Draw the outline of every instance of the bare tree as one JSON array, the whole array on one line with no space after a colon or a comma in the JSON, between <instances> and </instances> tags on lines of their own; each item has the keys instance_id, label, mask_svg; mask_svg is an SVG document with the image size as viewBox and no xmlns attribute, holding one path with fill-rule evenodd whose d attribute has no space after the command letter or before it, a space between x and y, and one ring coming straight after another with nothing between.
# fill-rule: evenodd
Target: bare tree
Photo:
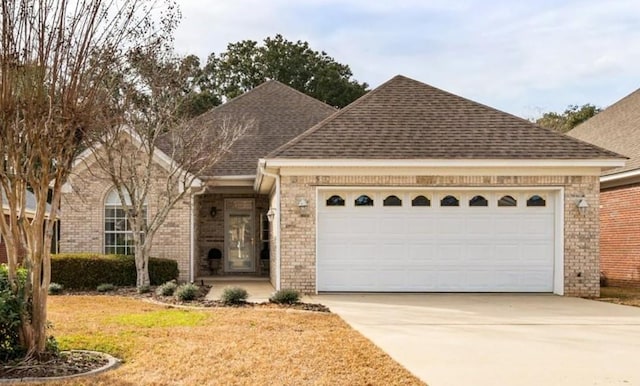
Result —
<instances>
[{"instance_id":1,"label":"bare tree","mask_svg":"<svg viewBox=\"0 0 640 386\"><path fill-rule=\"evenodd\" d=\"M252 127L253 121L240 117L219 117L208 120L209 114L190 120L181 113L195 90L189 90L191 69L184 65L184 59L174 55L168 38L160 36L148 45L130 50L109 87L112 91L112 113L118 117L118 123L108 128L104 134L94 138L88 146L93 156L87 165L94 178L106 178L117 192L128 223L124 225L130 231L137 271L137 284L139 288L150 284L148 265L150 252L155 235L178 202L199 187L200 181L196 178L212 167L247 130Z\"/></svg>"},{"instance_id":2,"label":"bare tree","mask_svg":"<svg viewBox=\"0 0 640 386\"><path fill-rule=\"evenodd\" d=\"M99 0L1 0L0 75L0 183L3 194L3 204L8 207L8 216L0 216L0 231L7 245L9 278L12 290L25 304L20 327L20 340L29 357L38 357L45 353L47 336L47 293L50 282L50 245L62 187L71 169L72 162L81 148L84 136L105 126L99 117L105 117L104 108L110 97L99 85L112 74L122 50L133 45L150 31L155 2L144 0L103 1ZM26 216L26 190L32 191L36 201L35 216ZM19 266L26 267L28 274L26 288L21 288L16 276ZM26 250L26 257L18 256L21 249ZM47 214L47 201L52 204Z\"/></svg>"}]
</instances>

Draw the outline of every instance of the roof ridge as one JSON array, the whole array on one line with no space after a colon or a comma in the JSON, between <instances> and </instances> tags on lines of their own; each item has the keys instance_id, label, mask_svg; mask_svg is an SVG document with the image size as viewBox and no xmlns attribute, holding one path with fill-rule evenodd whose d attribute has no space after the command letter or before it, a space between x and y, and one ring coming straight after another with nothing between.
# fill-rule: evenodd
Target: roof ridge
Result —
<instances>
[{"instance_id":1,"label":"roof ridge","mask_svg":"<svg viewBox=\"0 0 640 386\"><path fill-rule=\"evenodd\" d=\"M338 110L333 114L318 123L307 130L274 150L265 156L265 158L273 158L282 152L318 130L323 126L328 123L343 115L347 112L358 106L373 95L377 94L380 90L389 84L389 83L398 78L403 78L410 79L401 75L397 75L375 88L368 92L343 108Z\"/></svg>"},{"instance_id":2,"label":"roof ridge","mask_svg":"<svg viewBox=\"0 0 640 386\"><path fill-rule=\"evenodd\" d=\"M207 114L213 113L219 110L227 107L231 104L243 99L245 96L250 95L255 91L265 87L270 84L275 84L279 86L283 86L285 88L289 91L293 91L298 94L315 103L320 104L326 107L335 111L336 109L335 107L331 106L326 103L308 95L294 88L275 79L269 79L264 82L241 94L221 104L216 106L201 114L193 118L194 120Z\"/></svg>"}]
</instances>

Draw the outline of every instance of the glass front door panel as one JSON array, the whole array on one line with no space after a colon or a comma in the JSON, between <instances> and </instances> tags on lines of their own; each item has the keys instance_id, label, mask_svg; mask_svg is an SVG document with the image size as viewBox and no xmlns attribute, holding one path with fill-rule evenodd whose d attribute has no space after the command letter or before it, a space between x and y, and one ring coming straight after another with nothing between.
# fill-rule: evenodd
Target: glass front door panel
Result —
<instances>
[{"instance_id":1,"label":"glass front door panel","mask_svg":"<svg viewBox=\"0 0 640 386\"><path fill-rule=\"evenodd\" d=\"M252 216L250 213L230 213L228 217L227 226L227 271L255 271L255 266L253 236L254 234Z\"/></svg>"}]
</instances>

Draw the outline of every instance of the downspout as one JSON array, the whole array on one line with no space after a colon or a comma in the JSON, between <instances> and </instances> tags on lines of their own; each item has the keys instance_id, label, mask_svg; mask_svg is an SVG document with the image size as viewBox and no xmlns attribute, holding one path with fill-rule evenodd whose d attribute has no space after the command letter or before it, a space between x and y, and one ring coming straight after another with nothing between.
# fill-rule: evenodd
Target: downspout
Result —
<instances>
[{"instance_id":1,"label":"downspout","mask_svg":"<svg viewBox=\"0 0 640 386\"><path fill-rule=\"evenodd\" d=\"M264 175L275 179L275 192L276 198L274 212L275 210L274 223L274 238L276 243L275 248L275 261L276 267L275 271L276 277L275 284L276 290L281 290L281 242L280 238L281 226L281 218L280 175L278 174L267 172L265 168L266 161L262 160L260 161L259 166L260 173Z\"/></svg>"}]
</instances>

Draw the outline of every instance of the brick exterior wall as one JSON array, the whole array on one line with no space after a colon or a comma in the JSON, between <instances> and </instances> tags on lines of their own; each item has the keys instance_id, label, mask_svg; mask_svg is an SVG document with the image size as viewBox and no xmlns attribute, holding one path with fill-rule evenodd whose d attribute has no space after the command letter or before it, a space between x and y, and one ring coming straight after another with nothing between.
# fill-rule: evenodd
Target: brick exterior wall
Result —
<instances>
[{"instance_id":1,"label":"brick exterior wall","mask_svg":"<svg viewBox=\"0 0 640 386\"><path fill-rule=\"evenodd\" d=\"M601 270L607 279L609 285L640 287L640 183L608 189L604 189L601 193L600 210L601 234L600 242Z\"/></svg>"},{"instance_id":2,"label":"brick exterior wall","mask_svg":"<svg viewBox=\"0 0 640 386\"><path fill-rule=\"evenodd\" d=\"M359 186L420 187L516 187L527 186L564 187L564 293L569 296L599 296L599 245L598 241L599 227L598 215L599 181L598 176L418 176L281 176L281 288L292 288L308 293L315 293L315 273L316 190L317 186ZM300 216L297 201L300 196L309 200L309 217ZM583 195L590 205L585 214L580 213L576 205L577 200Z\"/></svg>"},{"instance_id":3,"label":"brick exterior wall","mask_svg":"<svg viewBox=\"0 0 640 386\"><path fill-rule=\"evenodd\" d=\"M106 177L98 168L86 169L78 171L70 177L69 182L74 191L62 194L60 217L61 226L60 231L60 253L104 253L104 200L113 186ZM180 281L185 281L189 279L190 231L190 196L186 195L170 212L166 220L155 235L151 252L151 256L176 260L178 264ZM148 200L148 211L150 218L158 209L158 193L165 184L166 171L156 164L151 174L154 181Z\"/></svg>"}]
</instances>

